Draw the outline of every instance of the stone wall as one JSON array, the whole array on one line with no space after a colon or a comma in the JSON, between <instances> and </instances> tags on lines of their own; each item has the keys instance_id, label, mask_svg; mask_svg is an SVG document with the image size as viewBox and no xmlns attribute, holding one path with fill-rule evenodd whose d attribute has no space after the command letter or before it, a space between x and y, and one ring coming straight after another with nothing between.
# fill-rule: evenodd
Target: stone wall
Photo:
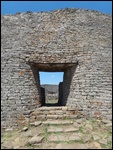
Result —
<instances>
[{"instance_id":1,"label":"stone wall","mask_svg":"<svg viewBox=\"0 0 113 150\"><path fill-rule=\"evenodd\" d=\"M45 96L45 88L41 87L41 106L44 106L45 104L45 99L46 101Z\"/></svg>"},{"instance_id":2,"label":"stone wall","mask_svg":"<svg viewBox=\"0 0 113 150\"><path fill-rule=\"evenodd\" d=\"M59 70L64 72L63 91L63 104L69 106L75 106L75 108L82 108L84 114L90 117L100 117L104 118L111 119L112 88L112 16L95 11L79 9L66 9L62 10L56 10L51 12L27 13L18 13L14 15L2 15L1 18L1 99L1 114L2 126L10 126L16 124L18 119L22 119L24 111L29 111L37 108L41 106L41 96L39 72L45 68L45 70L59 71L58 67L53 68L52 64L62 63L66 65ZM68 63L73 64L73 66L69 68ZM45 67L47 63L49 63L49 67ZM45 66L41 67L41 64L45 64Z\"/></svg>"},{"instance_id":3,"label":"stone wall","mask_svg":"<svg viewBox=\"0 0 113 150\"><path fill-rule=\"evenodd\" d=\"M63 82L60 82L58 88L59 86L58 91L59 94L58 95L58 105L62 106L63 94Z\"/></svg>"}]
</instances>

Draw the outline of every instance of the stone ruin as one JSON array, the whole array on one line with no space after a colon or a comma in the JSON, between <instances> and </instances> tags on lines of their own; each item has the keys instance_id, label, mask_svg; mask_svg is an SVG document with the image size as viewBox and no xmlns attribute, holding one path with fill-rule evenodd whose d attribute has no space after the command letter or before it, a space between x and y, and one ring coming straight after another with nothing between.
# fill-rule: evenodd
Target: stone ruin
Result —
<instances>
[{"instance_id":1,"label":"stone ruin","mask_svg":"<svg viewBox=\"0 0 113 150\"><path fill-rule=\"evenodd\" d=\"M1 121L2 127L12 126L17 124L17 120L23 116L24 112L34 110L42 107L42 102L43 98L41 94L39 71L56 72L64 71L63 84L59 93L60 96L59 101L59 106L73 107L76 110L80 109L84 116L91 118L105 118L111 120L112 116L112 43L112 16L97 11L80 9L63 9L49 12L35 12L17 13L14 15L2 15L1 18Z\"/></svg>"},{"instance_id":2,"label":"stone ruin","mask_svg":"<svg viewBox=\"0 0 113 150\"><path fill-rule=\"evenodd\" d=\"M40 102L42 102L42 106L48 106L46 105L50 106L55 104L56 106L58 102L58 100L60 97L58 89L59 91L59 85L55 84L57 85L49 84L43 84L39 86L41 86L41 97L43 97L43 100Z\"/></svg>"}]
</instances>

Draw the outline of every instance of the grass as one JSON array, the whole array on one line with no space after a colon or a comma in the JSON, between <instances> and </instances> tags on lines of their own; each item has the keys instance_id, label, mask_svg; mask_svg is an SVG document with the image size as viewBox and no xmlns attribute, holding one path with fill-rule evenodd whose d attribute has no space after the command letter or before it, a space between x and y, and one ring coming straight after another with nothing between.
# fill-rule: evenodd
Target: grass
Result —
<instances>
[{"instance_id":1,"label":"grass","mask_svg":"<svg viewBox=\"0 0 113 150\"><path fill-rule=\"evenodd\" d=\"M46 104L50 103L53 104L58 103L58 100L52 99L54 100L50 100L46 101Z\"/></svg>"},{"instance_id":2,"label":"grass","mask_svg":"<svg viewBox=\"0 0 113 150\"><path fill-rule=\"evenodd\" d=\"M18 134L19 134L19 131L15 130L12 131L4 132L2 136L3 139L8 139L6 138L11 139L12 136L12 138Z\"/></svg>"},{"instance_id":3,"label":"grass","mask_svg":"<svg viewBox=\"0 0 113 150\"><path fill-rule=\"evenodd\" d=\"M110 141L106 144L108 145L102 144L100 144L102 148L107 149L112 149L112 142Z\"/></svg>"},{"instance_id":4,"label":"grass","mask_svg":"<svg viewBox=\"0 0 113 150\"><path fill-rule=\"evenodd\" d=\"M47 132L47 126L44 126L46 127L42 130L45 131L39 135L45 136L43 137L45 138L43 139L48 140L48 136L51 134Z\"/></svg>"},{"instance_id":5,"label":"grass","mask_svg":"<svg viewBox=\"0 0 113 150\"><path fill-rule=\"evenodd\" d=\"M84 133L84 130L82 126L79 127L79 132Z\"/></svg>"},{"instance_id":6,"label":"grass","mask_svg":"<svg viewBox=\"0 0 113 150\"><path fill-rule=\"evenodd\" d=\"M34 147L32 146L28 143L26 143L25 146L25 148L30 149L32 149Z\"/></svg>"}]
</instances>

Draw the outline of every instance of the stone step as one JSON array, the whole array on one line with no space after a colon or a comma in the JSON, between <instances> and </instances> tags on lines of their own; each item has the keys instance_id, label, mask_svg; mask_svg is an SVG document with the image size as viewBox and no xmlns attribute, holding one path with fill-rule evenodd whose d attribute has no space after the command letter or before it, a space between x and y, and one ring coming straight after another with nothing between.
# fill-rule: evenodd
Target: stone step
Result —
<instances>
[{"instance_id":1,"label":"stone step","mask_svg":"<svg viewBox=\"0 0 113 150\"><path fill-rule=\"evenodd\" d=\"M46 124L55 125L60 125L73 124L73 121L69 120L45 120L47 121L42 121L42 124Z\"/></svg>"},{"instance_id":2,"label":"stone step","mask_svg":"<svg viewBox=\"0 0 113 150\"><path fill-rule=\"evenodd\" d=\"M39 113L41 114L45 115L43 114L48 115L53 115L66 116L70 115L77 116L77 115L72 112L67 111L69 112L58 111L54 111L54 113L48 112L44 113L46 112Z\"/></svg>"},{"instance_id":3,"label":"stone step","mask_svg":"<svg viewBox=\"0 0 113 150\"><path fill-rule=\"evenodd\" d=\"M52 107L42 106L44 107L40 107L35 110L39 110L43 111L56 110L62 110L62 106L58 106L54 107L56 106Z\"/></svg>"},{"instance_id":4,"label":"stone step","mask_svg":"<svg viewBox=\"0 0 113 150\"><path fill-rule=\"evenodd\" d=\"M78 111L82 111L75 108L64 106L55 106L57 107L53 106L52 107L42 106L42 107L36 108L34 111L38 113L44 112L45 113L49 113L47 112L52 113L56 112L55 113L57 112L57 114L61 114L65 112L67 112L68 114L68 112L76 114ZM32 113L31 111L30 113Z\"/></svg>"},{"instance_id":5,"label":"stone step","mask_svg":"<svg viewBox=\"0 0 113 150\"><path fill-rule=\"evenodd\" d=\"M69 134L65 135L66 134L52 134L48 136L48 141L53 142L60 142L58 141L63 142L76 141L80 141L81 139L81 138L78 133L74 133L70 135Z\"/></svg>"},{"instance_id":6,"label":"stone step","mask_svg":"<svg viewBox=\"0 0 113 150\"><path fill-rule=\"evenodd\" d=\"M55 120L56 116L59 118L63 118L61 119L66 118L77 118L79 116L75 115L70 115L72 114L68 115L67 114L59 115L55 115L57 114L53 115L48 115L50 114L46 115L47 120L48 119L51 118L54 118Z\"/></svg>"},{"instance_id":7,"label":"stone step","mask_svg":"<svg viewBox=\"0 0 113 150\"><path fill-rule=\"evenodd\" d=\"M68 119L74 119L78 118L78 114L77 113L76 108L75 108L64 106L51 107L43 106L44 107L40 107L35 110L34 111L30 113L30 120L34 121L38 120L42 121L40 120L45 120L52 119L50 120L55 119L65 119L63 118ZM80 116L80 114L82 115L80 111L79 115L79 117L83 117L84 116Z\"/></svg>"},{"instance_id":8,"label":"stone step","mask_svg":"<svg viewBox=\"0 0 113 150\"><path fill-rule=\"evenodd\" d=\"M78 115L73 115L75 114L71 115L64 114L63 117L65 118L74 119L78 117Z\"/></svg>"},{"instance_id":9,"label":"stone step","mask_svg":"<svg viewBox=\"0 0 113 150\"><path fill-rule=\"evenodd\" d=\"M43 114L37 115L38 114L34 114L30 116L30 120L36 121L37 120L41 120L39 121L44 120L52 119L50 120L61 119L77 119L78 116L74 114L69 114L71 115L67 114L64 114L60 115L56 114L52 115L54 114L46 114L48 115Z\"/></svg>"},{"instance_id":10,"label":"stone step","mask_svg":"<svg viewBox=\"0 0 113 150\"><path fill-rule=\"evenodd\" d=\"M69 107L65 106L49 106L51 107L47 106L43 106L36 109L37 110L45 111L52 110L60 110L67 111L65 110L75 111L77 109L75 107L67 106ZM81 110L80 108L79 110Z\"/></svg>"},{"instance_id":11,"label":"stone step","mask_svg":"<svg viewBox=\"0 0 113 150\"><path fill-rule=\"evenodd\" d=\"M63 128L61 127L57 127L51 126L47 128L47 132L63 132Z\"/></svg>"},{"instance_id":12,"label":"stone step","mask_svg":"<svg viewBox=\"0 0 113 150\"><path fill-rule=\"evenodd\" d=\"M51 134L50 136L49 134L48 141L53 142L57 142L61 141L66 142L68 141L68 137L62 134L62 135Z\"/></svg>"},{"instance_id":13,"label":"stone step","mask_svg":"<svg viewBox=\"0 0 113 150\"><path fill-rule=\"evenodd\" d=\"M40 110L36 110L30 114L30 116L35 115L35 116L38 115L65 115L63 114L68 115L75 115L76 114L75 111L70 110L66 111L60 110L46 110L44 111Z\"/></svg>"},{"instance_id":14,"label":"stone step","mask_svg":"<svg viewBox=\"0 0 113 150\"><path fill-rule=\"evenodd\" d=\"M42 122L40 121L36 121L29 124L32 126L35 126L36 127L40 125L41 125Z\"/></svg>"},{"instance_id":15,"label":"stone step","mask_svg":"<svg viewBox=\"0 0 113 150\"><path fill-rule=\"evenodd\" d=\"M54 126L51 126L47 128L47 132L66 132L64 133L71 132L75 132L79 130L79 128L76 128L72 126L67 125L69 126L65 127L67 126L56 126L58 127Z\"/></svg>"},{"instance_id":16,"label":"stone step","mask_svg":"<svg viewBox=\"0 0 113 150\"><path fill-rule=\"evenodd\" d=\"M73 121L71 120L61 120L61 124L64 125L69 124L73 124Z\"/></svg>"},{"instance_id":17,"label":"stone step","mask_svg":"<svg viewBox=\"0 0 113 150\"><path fill-rule=\"evenodd\" d=\"M58 119L60 117L57 115L46 115L46 118L49 119Z\"/></svg>"},{"instance_id":18,"label":"stone step","mask_svg":"<svg viewBox=\"0 0 113 150\"><path fill-rule=\"evenodd\" d=\"M76 128L72 126L67 126L69 127L66 127L62 130L65 132L75 132L79 130L79 128Z\"/></svg>"},{"instance_id":19,"label":"stone step","mask_svg":"<svg viewBox=\"0 0 113 150\"><path fill-rule=\"evenodd\" d=\"M44 138L45 137L38 136L36 135L30 139L29 140L28 142L30 145L35 144L41 143Z\"/></svg>"}]
</instances>

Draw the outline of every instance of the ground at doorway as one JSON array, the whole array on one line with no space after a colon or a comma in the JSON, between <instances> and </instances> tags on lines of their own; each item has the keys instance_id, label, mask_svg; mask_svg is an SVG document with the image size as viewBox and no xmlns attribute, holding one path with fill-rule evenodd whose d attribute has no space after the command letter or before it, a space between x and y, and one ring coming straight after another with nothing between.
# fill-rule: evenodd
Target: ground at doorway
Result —
<instances>
[{"instance_id":1,"label":"ground at doorway","mask_svg":"<svg viewBox=\"0 0 113 150\"><path fill-rule=\"evenodd\" d=\"M20 128L14 129L6 129L6 130L2 132L1 141L1 148L4 149L69 149L112 149L112 125L111 121L101 120L87 120L83 118L79 118L81 119L71 119L53 120L39 121L33 122L24 126Z\"/></svg>"}]
</instances>

